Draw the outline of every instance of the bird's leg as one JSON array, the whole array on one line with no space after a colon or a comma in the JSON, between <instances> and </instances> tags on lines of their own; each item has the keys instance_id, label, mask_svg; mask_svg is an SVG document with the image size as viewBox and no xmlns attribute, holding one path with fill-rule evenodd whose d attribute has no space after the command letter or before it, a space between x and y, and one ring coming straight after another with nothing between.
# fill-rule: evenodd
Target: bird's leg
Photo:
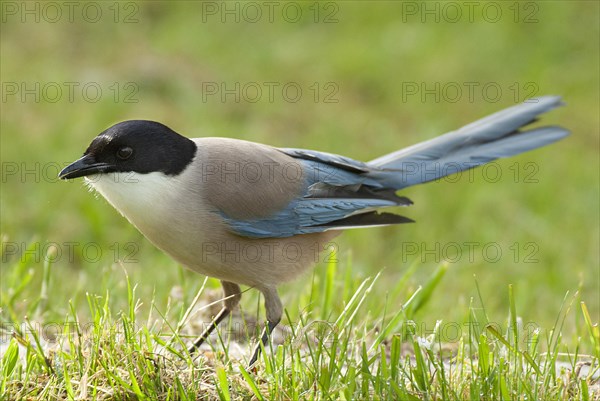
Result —
<instances>
[{"instance_id":1,"label":"bird's leg","mask_svg":"<svg viewBox=\"0 0 600 401\"><path fill-rule=\"evenodd\" d=\"M194 342L187 351L191 354L194 353L207 339L221 321L227 317L230 313L238 304L241 298L241 289L237 284L225 281L221 281L224 293L223 307L219 313L214 317L210 324L198 338Z\"/></svg>"},{"instance_id":2,"label":"bird's leg","mask_svg":"<svg viewBox=\"0 0 600 401\"><path fill-rule=\"evenodd\" d=\"M271 333L281 320L282 312L283 311L281 301L275 288L263 288L261 291L265 298L265 306L267 321L267 323L262 333L259 341L255 348L251 359L248 366L252 366L256 362L261 351L261 344L265 349L269 341Z\"/></svg>"}]
</instances>

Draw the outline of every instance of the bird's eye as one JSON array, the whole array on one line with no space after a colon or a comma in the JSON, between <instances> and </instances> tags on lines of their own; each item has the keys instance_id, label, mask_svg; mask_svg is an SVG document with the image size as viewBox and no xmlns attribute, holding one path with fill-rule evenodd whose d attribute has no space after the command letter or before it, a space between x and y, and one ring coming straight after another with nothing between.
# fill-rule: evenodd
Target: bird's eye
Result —
<instances>
[{"instance_id":1,"label":"bird's eye","mask_svg":"<svg viewBox=\"0 0 600 401\"><path fill-rule=\"evenodd\" d=\"M133 149L130 147L121 147L117 152L117 157L122 160L125 160L129 158L133 153Z\"/></svg>"}]
</instances>

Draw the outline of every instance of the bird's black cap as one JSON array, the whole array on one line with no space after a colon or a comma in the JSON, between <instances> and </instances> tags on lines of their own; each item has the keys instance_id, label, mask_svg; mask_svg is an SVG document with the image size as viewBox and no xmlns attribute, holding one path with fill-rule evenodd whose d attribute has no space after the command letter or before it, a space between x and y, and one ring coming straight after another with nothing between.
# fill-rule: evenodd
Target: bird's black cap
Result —
<instances>
[{"instance_id":1,"label":"bird's black cap","mask_svg":"<svg viewBox=\"0 0 600 401\"><path fill-rule=\"evenodd\" d=\"M177 133L161 123L144 120L130 120L116 124L99 134L91 143L81 158L68 166L59 173L59 179L70 179L95 174L114 172L133 172L140 173L161 172L167 175L176 175L182 172L193 159L197 149L196 144L191 140Z\"/></svg>"}]
</instances>

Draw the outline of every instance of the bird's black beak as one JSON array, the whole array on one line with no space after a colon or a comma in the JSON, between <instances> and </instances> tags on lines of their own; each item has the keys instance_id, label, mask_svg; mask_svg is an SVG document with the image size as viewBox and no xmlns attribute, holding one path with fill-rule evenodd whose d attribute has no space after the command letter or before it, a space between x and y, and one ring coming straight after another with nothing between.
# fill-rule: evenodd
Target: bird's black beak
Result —
<instances>
[{"instance_id":1,"label":"bird's black beak","mask_svg":"<svg viewBox=\"0 0 600 401\"><path fill-rule=\"evenodd\" d=\"M59 179L71 179L101 173L108 172L112 165L107 163L97 162L93 159L95 158L89 154L82 157L76 161L72 163L63 169L59 174Z\"/></svg>"}]
</instances>

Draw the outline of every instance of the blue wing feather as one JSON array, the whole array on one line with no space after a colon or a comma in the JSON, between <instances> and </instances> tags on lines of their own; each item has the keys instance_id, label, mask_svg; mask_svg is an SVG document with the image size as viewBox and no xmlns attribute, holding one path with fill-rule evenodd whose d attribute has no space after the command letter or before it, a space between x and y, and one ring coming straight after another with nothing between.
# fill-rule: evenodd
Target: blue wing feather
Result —
<instances>
[{"instance_id":1,"label":"blue wing feather","mask_svg":"<svg viewBox=\"0 0 600 401\"><path fill-rule=\"evenodd\" d=\"M286 208L272 216L257 220L235 220L222 215L235 232L243 236L258 238L279 238L302 234L321 232L335 227L326 225L331 222L342 219L358 211L364 211L384 207L395 206L396 204L390 201L381 200L327 199L318 199L302 198L293 202Z\"/></svg>"},{"instance_id":2,"label":"blue wing feather","mask_svg":"<svg viewBox=\"0 0 600 401\"><path fill-rule=\"evenodd\" d=\"M304 190L304 196L298 198L292 202L285 208L273 215L266 218L242 220L232 219L225 215L221 214L233 230L240 235L255 238L278 238L325 231L336 227L327 224L347 217L359 212L367 212L375 209L403 204L400 197L398 201L385 199L357 198L316 198L310 197L311 189L314 184L323 183L333 186L351 186L362 185L366 182L376 182L363 175L349 170L359 171L351 167L338 167L328 163L311 160L302 160L306 180ZM311 151L312 155L320 153ZM345 162L353 160L344 158ZM362 162L356 162L358 166Z\"/></svg>"}]
</instances>

